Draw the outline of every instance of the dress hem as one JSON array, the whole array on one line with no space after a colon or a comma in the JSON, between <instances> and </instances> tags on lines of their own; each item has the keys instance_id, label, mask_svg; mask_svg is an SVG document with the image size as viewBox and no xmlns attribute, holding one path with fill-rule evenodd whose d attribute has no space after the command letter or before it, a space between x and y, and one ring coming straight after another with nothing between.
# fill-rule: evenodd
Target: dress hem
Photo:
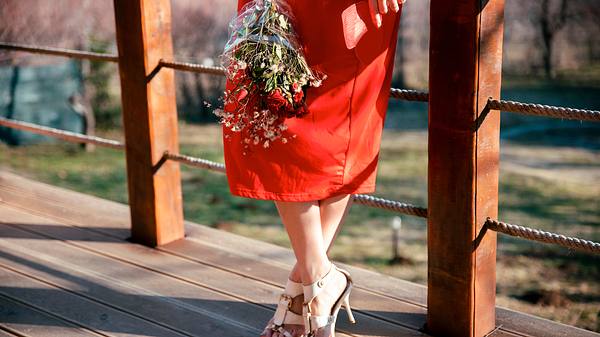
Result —
<instances>
[{"instance_id":1,"label":"dress hem","mask_svg":"<svg viewBox=\"0 0 600 337\"><path fill-rule=\"evenodd\" d=\"M350 194L371 193L375 192L375 185L365 185L367 186L351 187L346 186L339 189L321 192L305 193L281 193L266 191L258 191L240 188L230 189L231 194L242 197L264 200L293 201L308 201L321 200L341 194Z\"/></svg>"}]
</instances>

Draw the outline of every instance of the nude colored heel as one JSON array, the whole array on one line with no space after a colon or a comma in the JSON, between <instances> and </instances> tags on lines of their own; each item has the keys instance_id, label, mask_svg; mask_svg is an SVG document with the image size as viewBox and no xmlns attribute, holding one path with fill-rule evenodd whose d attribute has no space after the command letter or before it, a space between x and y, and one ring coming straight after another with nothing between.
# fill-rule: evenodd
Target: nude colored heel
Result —
<instances>
[{"instance_id":1,"label":"nude colored heel","mask_svg":"<svg viewBox=\"0 0 600 337\"><path fill-rule=\"evenodd\" d=\"M349 320L351 323L356 324L356 321L352 313L349 301L349 293L344 299L344 306L346 310Z\"/></svg>"},{"instance_id":2,"label":"nude colored heel","mask_svg":"<svg viewBox=\"0 0 600 337\"><path fill-rule=\"evenodd\" d=\"M331 263L331 268L322 278L309 285L303 285L304 291L303 316L305 328L305 333L306 337L315 337L319 328L331 326L331 337L335 337L335 327L339 311L342 305L344 305L351 323L357 323L352 313L349 301L349 296L352 288L353 282L348 272L342 269L338 268L335 264ZM334 268L343 273L346 277L347 282L344 290L334 304L329 315L316 315L312 314L310 307L311 302L315 299L322 290L331 280Z\"/></svg>"}]
</instances>

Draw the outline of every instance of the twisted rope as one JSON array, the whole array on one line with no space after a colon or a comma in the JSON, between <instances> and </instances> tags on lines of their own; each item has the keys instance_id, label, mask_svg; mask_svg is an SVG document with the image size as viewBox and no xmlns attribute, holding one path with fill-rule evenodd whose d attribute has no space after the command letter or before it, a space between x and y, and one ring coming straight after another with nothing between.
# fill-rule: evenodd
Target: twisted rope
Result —
<instances>
[{"instance_id":1,"label":"twisted rope","mask_svg":"<svg viewBox=\"0 0 600 337\"><path fill-rule=\"evenodd\" d=\"M394 98L399 99L410 101L428 102L429 98L429 94L426 92L405 89L391 88L390 96Z\"/></svg>"},{"instance_id":2,"label":"twisted rope","mask_svg":"<svg viewBox=\"0 0 600 337\"><path fill-rule=\"evenodd\" d=\"M600 111L593 110L579 109L560 107L539 104L523 103L512 101L499 100L488 98L487 107L494 110L499 110L524 114L568 119L577 120L596 121L600 121Z\"/></svg>"},{"instance_id":3,"label":"twisted rope","mask_svg":"<svg viewBox=\"0 0 600 337\"><path fill-rule=\"evenodd\" d=\"M221 67L207 66L202 65L193 63L181 62L169 61L162 59L159 61L159 65L163 67L170 68L178 70L193 72L198 73L205 73L217 75L225 75L225 69Z\"/></svg>"},{"instance_id":4,"label":"twisted rope","mask_svg":"<svg viewBox=\"0 0 600 337\"><path fill-rule=\"evenodd\" d=\"M81 134L35 124L6 118L0 116L0 125L16 129L24 130L38 134L45 135L61 139L69 142L80 143L90 143L105 147L117 149L124 149L125 145L119 141Z\"/></svg>"},{"instance_id":5,"label":"twisted rope","mask_svg":"<svg viewBox=\"0 0 600 337\"><path fill-rule=\"evenodd\" d=\"M485 222L484 227L513 236L521 237L531 240L556 244L562 246L581 250L594 253L600 253L600 243L554 233L544 231L523 226L506 223L495 220L488 217Z\"/></svg>"},{"instance_id":6,"label":"twisted rope","mask_svg":"<svg viewBox=\"0 0 600 337\"><path fill-rule=\"evenodd\" d=\"M68 57L72 58L93 60L97 61L118 62L118 56L111 54L99 53L58 48L44 47L40 47L31 45L19 44L0 42L0 49L6 49L16 51L21 51L30 53L60 56Z\"/></svg>"},{"instance_id":7,"label":"twisted rope","mask_svg":"<svg viewBox=\"0 0 600 337\"><path fill-rule=\"evenodd\" d=\"M168 151L165 151L164 156L168 159L176 161L195 167L212 170L213 171L222 173L226 173L225 164L219 163L204 159L194 157L180 154L169 153Z\"/></svg>"},{"instance_id":8,"label":"twisted rope","mask_svg":"<svg viewBox=\"0 0 600 337\"><path fill-rule=\"evenodd\" d=\"M384 209L396 212L414 216L426 218L427 216L427 209L410 204L392 200L390 200L363 194L354 194L353 197L354 201L367 206Z\"/></svg>"}]
</instances>

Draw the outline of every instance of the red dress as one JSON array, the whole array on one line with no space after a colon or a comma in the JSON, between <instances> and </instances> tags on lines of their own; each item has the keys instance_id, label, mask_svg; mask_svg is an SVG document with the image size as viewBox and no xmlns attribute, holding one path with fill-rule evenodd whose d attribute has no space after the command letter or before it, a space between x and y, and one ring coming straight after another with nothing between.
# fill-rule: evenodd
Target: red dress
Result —
<instances>
[{"instance_id":1,"label":"red dress","mask_svg":"<svg viewBox=\"0 0 600 337\"><path fill-rule=\"evenodd\" d=\"M250 156L241 154L243 148L240 132L233 132L223 125L224 156L230 192L234 195L257 199L291 201L315 201L341 194L375 193L380 142L388 104L399 22L401 11L382 15L383 24L379 29L371 22L367 0L288 0L295 18L295 28L300 38L309 66L316 66L328 76L319 87L309 87L306 93L306 101L309 113L303 117L286 119L288 131L297 136L284 143L278 138L265 149L260 144L252 146L253 152ZM238 0L238 12L245 3L249 0Z\"/></svg>"}]
</instances>

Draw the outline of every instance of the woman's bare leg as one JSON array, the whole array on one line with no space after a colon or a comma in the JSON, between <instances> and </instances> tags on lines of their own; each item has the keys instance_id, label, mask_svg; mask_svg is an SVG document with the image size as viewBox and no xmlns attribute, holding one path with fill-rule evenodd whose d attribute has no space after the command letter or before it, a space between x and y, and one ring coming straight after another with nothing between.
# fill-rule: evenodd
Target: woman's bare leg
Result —
<instances>
[{"instance_id":1,"label":"woman's bare leg","mask_svg":"<svg viewBox=\"0 0 600 337\"><path fill-rule=\"evenodd\" d=\"M327 273L331 265L327 255L351 205L351 194L337 196L319 201L309 202L292 202L274 201L289 236L297 261L289 277L293 281L308 285ZM337 275L336 286L330 287L323 295L316 299L311 306L314 313L325 312L337 298L344 281L342 275ZM304 326L289 325L287 329L293 336L302 335ZM271 333L267 331L266 337L281 337L278 331Z\"/></svg>"},{"instance_id":2,"label":"woman's bare leg","mask_svg":"<svg viewBox=\"0 0 600 337\"><path fill-rule=\"evenodd\" d=\"M322 235L319 205L319 201L305 202L296 202L274 201L288 235L297 260L295 268L297 274L289 278L293 281L300 283L306 278L324 274L327 270L324 270L328 265L327 257ZM286 324L284 329L293 336L299 336L303 334L304 330L304 325L291 324ZM267 330L261 337L282 337L278 331L271 331ZM296 307L297 313L301 313L300 309ZM273 319L267 324L272 324Z\"/></svg>"},{"instance_id":3,"label":"woman's bare leg","mask_svg":"<svg viewBox=\"0 0 600 337\"><path fill-rule=\"evenodd\" d=\"M297 262L297 267L300 278L305 284L309 284L309 280L315 280L325 274L329 269L330 263L326 254L326 247L323 238L319 205L319 201L303 202L297 202L275 201L276 206L289 237Z\"/></svg>"},{"instance_id":4,"label":"woman's bare leg","mask_svg":"<svg viewBox=\"0 0 600 337\"><path fill-rule=\"evenodd\" d=\"M328 253L331 248L336 237L339 232L352 205L353 199L351 194L342 195L336 196L319 201L321 226L324 244ZM300 268L296 262L289 276L292 281L301 282L301 277Z\"/></svg>"},{"instance_id":5,"label":"woman's bare leg","mask_svg":"<svg viewBox=\"0 0 600 337\"><path fill-rule=\"evenodd\" d=\"M326 244L328 253L332 246L335 239L341 228L352 205L353 200L351 194L346 194L344 195L336 196L320 201L321 221L323 235L323 239Z\"/></svg>"}]
</instances>

